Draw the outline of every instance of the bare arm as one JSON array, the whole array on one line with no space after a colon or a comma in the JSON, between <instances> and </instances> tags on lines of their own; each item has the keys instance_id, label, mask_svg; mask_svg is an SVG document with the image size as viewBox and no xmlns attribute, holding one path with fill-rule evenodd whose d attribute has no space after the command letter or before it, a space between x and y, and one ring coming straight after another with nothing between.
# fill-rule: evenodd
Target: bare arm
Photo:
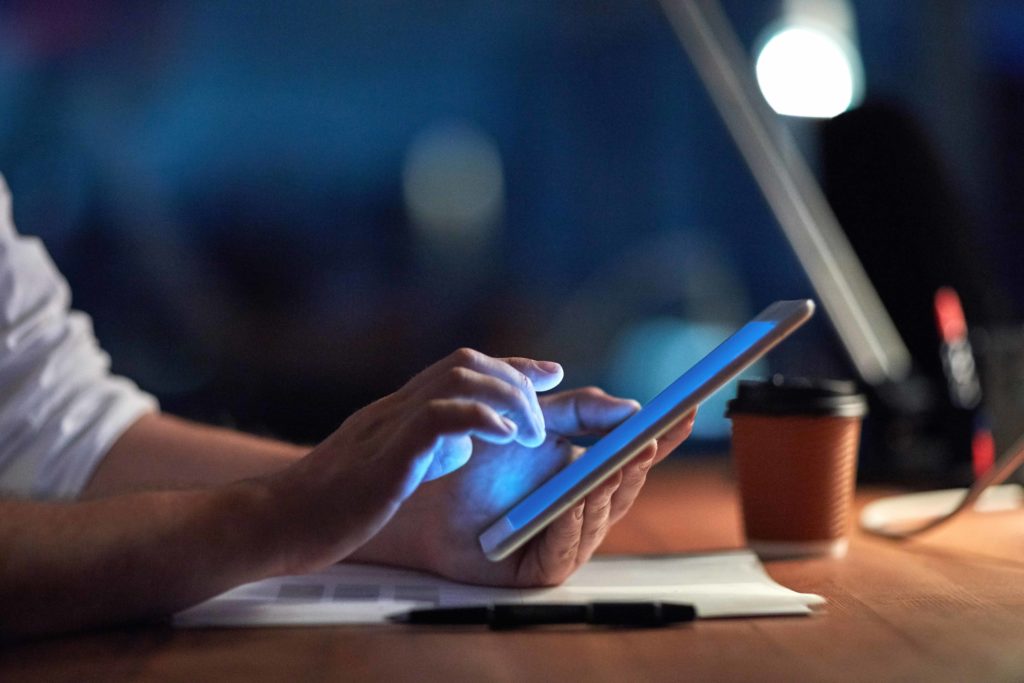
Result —
<instances>
[{"instance_id":1,"label":"bare arm","mask_svg":"<svg viewBox=\"0 0 1024 683\"><path fill-rule=\"evenodd\" d=\"M82 494L82 498L94 498L132 491L213 486L281 471L308 453L310 449L273 440L252 436L228 429L197 424L166 414L151 414L141 418L121 436L101 462Z\"/></svg>"},{"instance_id":2,"label":"bare arm","mask_svg":"<svg viewBox=\"0 0 1024 683\"><path fill-rule=\"evenodd\" d=\"M209 491L140 493L81 503L45 503L22 501L0 501L0 631L0 638L77 629L97 624L150 618L169 614L240 583L279 573L286 568L288 535L271 513L268 490L251 482Z\"/></svg>"}]
</instances>

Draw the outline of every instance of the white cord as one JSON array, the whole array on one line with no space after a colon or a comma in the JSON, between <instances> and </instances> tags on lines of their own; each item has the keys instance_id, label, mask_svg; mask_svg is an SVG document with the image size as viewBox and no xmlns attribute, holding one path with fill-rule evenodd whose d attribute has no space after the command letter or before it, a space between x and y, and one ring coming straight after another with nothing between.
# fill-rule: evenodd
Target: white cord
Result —
<instances>
[{"instance_id":1,"label":"white cord","mask_svg":"<svg viewBox=\"0 0 1024 683\"><path fill-rule=\"evenodd\" d=\"M1017 484L1001 485L1005 480L1024 464L1024 435L1007 450L1009 454L967 489L956 489L908 494L884 498L869 504L862 510L860 517L861 528L870 533L896 540L906 539L942 525L972 506L981 511L1009 510L1024 507L1024 488Z\"/></svg>"}]
</instances>

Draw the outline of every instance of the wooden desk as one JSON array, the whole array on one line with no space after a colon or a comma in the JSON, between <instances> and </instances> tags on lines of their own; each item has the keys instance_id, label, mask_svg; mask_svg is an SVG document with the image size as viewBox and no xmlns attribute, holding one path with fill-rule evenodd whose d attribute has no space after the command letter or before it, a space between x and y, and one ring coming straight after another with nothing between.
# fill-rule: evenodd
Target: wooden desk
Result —
<instances>
[{"instance_id":1,"label":"wooden desk","mask_svg":"<svg viewBox=\"0 0 1024 683\"><path fill-rule=\"evenodd\" d=\"M856 535L846 560L770 562L769 573L786 586L827 596L827 611L820 616L703 621L690 626L661 630L608 631L583 629L502 633L451 630L429 631L394 626L204 631L177 631L160 627L118 630L28 643L0 652L0 681L267 680L375 680L518 681L541 680L596 681L684 680L703 681L1024 681L1024 512L968 516L920 541L902 545ZM613 553L661 553L735 547L742 544L734 489L724 463L684 460L659 466L633 513L617 527L602 550Z\"/></svg>"}]
</instances>

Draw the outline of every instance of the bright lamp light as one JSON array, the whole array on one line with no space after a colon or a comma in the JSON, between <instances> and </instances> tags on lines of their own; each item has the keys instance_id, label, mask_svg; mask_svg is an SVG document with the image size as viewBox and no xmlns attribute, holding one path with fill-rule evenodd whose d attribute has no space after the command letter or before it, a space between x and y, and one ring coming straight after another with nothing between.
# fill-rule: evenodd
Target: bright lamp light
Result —
<instances>
[{"instance_id":1,"label":"bright lamp light","mask_svg":"<svg viewBox=\"0 0 1024 683\"><path fill-rule=\"evenodd\" d=\"M765 43L757 57L755 69L758 84L767 102L777 113L790 116L820 118L831 118L851 108L860 98L863 77L859 57L851 46L840 36L812 26L789 26L774 33Z\"/></svg>"}]
</instances>

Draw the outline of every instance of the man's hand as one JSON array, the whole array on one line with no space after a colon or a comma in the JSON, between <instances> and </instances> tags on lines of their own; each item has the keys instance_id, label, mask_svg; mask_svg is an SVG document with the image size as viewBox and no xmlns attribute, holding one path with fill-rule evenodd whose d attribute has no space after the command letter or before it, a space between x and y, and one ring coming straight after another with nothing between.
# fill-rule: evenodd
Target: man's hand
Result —
<instances>
[{"instance_id":1,"label":"man's hand","mask_svg":"<svg viewBox=\"0 0 1024 683\"><path fill-rule=\"evenodd\" d=\"M354 553L351 559L420 568L460 581L506 586L537 586L558 584L589 559L611 526L627 512L641 489L651 466L666 456L689 435L694 421L692 412L657 443L653 442L629 463L509 558L495 564L484 558L477 535L520 498L583 450L571 444L567 437L607 432L639 408L635 401L614 398L595 388L586 388L542 397L539 402L545 418L547 437L539 447L528 447L515 443L501 444L476 442L472 457L462 468L448 476L422 484L378 535Z\"/></svg>"},{"instance_id":2,"label":"man's hand","mask_svg":"<svg viewBox=\"0 0 1024 683\"><path fill-rule=\"evenodd\" d=\"M560 365L521 358L496 359L465 348L423 371L399 390L353 414L341 427L298 463L265 481L287 536L295 540L288 568L297 572L314 570L342 559L378 532L419 485L458 469L479 453L489 454L488 459L505 459L501 451L488 451L488 447L521 449L525 452L546 442L545 420L535 392L553 387L563 378Z\"/></svg>"}]
</instances>

